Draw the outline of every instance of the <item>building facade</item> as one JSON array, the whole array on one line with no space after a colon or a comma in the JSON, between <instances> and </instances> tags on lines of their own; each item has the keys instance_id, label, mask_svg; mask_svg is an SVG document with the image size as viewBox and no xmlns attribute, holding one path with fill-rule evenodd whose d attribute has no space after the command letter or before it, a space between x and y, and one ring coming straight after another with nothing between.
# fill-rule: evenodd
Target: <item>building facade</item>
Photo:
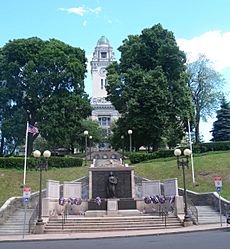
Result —
<instances>
[{"instance_id":1,"label":"building facade","mask_svg":"<svg viewBox=\"0 0 230 249\"><path fill-rule=\"evenodd\" d=\"M110 128L112 123L120 117L119 113L110 102L106 100L107 93L106 88L107 81L106 76L106 67L110 64L115 61L115 58L113 50L108 40L104 35L98 41L94 51L92 60L90 63L91 67L92 87L92 92L91 105L93 109L91 119L97 121L107 137L112 133Z\"/></svg>"}]
</instances>

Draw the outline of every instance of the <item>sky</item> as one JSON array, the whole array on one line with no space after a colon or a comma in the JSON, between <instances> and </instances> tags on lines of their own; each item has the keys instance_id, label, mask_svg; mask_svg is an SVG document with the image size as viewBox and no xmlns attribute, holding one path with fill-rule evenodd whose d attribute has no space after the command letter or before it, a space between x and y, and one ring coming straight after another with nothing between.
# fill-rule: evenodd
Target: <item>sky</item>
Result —
<instances>
[{"instance_id":1,"label":"sky","mask_svg":"<svg viewBox=\"0 0 230 249\"><path fill-rule=\"evenodd\" d=\"M205 54L207 58L213 62L214 69L222 74L226 82L223 90L227 94L230 90L230 21L229 17L230 9L230 0L110 0L0 0L0 47L3 47L10 40L21 38L38 37L44 40L53 38L58 39L72 46L81 48L85 50L87 58L90 62L95 47L99 38L103 35L109 39L110 43L114 50L116 58L119 61L120 55L117 49L128 35L139 35L143 29L150 28L154 25L159 23L166 29L173 32L179 46L187 55L188 61L191 62L195 60L200 53ZM210 131L215 120L215 112L207 123L202 122L201 127L201 133L204 137L205 142L212 138L211 137ZM86 92L91 96L91 77L89 72L85 81ZM230 102L230 96L226 95L226 97Z\"/></svg>"}]
</instances>

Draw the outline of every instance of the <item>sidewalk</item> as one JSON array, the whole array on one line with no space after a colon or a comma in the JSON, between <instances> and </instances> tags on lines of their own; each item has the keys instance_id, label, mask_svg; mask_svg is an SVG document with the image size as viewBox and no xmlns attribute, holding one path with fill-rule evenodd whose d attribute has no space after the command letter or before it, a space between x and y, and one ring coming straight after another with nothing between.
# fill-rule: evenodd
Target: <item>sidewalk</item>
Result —
<instances>
[{"instance_id":1,"label":"sidewalk","mask_svg":"<svg viewBox=\"0 0 230 249\"><path fill-rule=\"evenodd\" d=\"M26 234L24 237L21 235L0 236L0 243L3 242L29 241L50 240L55 240L78 239L91 239L110 238L121 237L144 236L149 236L181 233L196 232L212 230L229 229L230 231L230 226L227 226L225 223L221 228L220 224L210 224L206 225L195 225L187 227L183 227L174 229L168 229L168 228L157 230L147 230L125 231L107 232L99 233L101 232L89 233L72 233L68 234L64 233L64 234L60 233L54 234L29 234L31 235Z\"/></svg>"}]
</instances>

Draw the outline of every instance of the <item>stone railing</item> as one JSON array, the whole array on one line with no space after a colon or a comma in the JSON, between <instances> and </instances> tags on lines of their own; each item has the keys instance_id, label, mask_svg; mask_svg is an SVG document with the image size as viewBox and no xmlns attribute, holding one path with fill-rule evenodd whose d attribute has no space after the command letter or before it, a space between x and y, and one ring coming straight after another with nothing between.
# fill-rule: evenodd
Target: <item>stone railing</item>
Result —
<instances>
[{"instance_id":1,"label":"stone railing","mask_svg":"<svg viewBox=\"0 0 230 249\"><path fill-rule=\"evenodd\" d=\"M188 190L187 189L187 194L188 198L192 200L194 204L194 205L199 206L205 205L212 206L217 211L219 211L219 196L217 192L198 193ZM222 214L226 215L226 212L230 212L230 201L227 200L222 197L220 197L221 202L221 206ZM179 191L180 195L183 195L183 189L179 188Z\"/></svg>"},{"instance_id":2,"label":"stone railing","mask_svg":"<svg viewBox=\"0 0 230 249\"><path fill-rule=\"evenodd\" d=\"M24 208L25 204L24 203L24 198L21 196L17 197L12 197L7 200L0 209L0 224L2 224L6 221L8 217L14 213L17 208ZM39 192L34 192L29 199L28 205L27 208L30 209L34 209L36 206L38 202ZM43 190L42 195L44 198L46 190Z\"/></svg>"}]
</instances>

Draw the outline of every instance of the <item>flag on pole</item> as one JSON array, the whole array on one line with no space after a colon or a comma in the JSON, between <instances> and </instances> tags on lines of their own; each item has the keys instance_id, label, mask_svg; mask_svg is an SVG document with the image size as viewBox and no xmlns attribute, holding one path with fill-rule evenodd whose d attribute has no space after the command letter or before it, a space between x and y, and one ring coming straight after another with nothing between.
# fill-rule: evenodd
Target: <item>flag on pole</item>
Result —
<instances>
[{"instance_id":1,"label":"flag on pole","mask_svg":"<svg viewBox=\"0 0 230 249\"><path fill-rule=\"evenodd\" d=\"M40 133L39 132L38 128L30 124L28 126L28 132L33 134L34 136L36 133Z\"/></svg>"}]
</instances>

